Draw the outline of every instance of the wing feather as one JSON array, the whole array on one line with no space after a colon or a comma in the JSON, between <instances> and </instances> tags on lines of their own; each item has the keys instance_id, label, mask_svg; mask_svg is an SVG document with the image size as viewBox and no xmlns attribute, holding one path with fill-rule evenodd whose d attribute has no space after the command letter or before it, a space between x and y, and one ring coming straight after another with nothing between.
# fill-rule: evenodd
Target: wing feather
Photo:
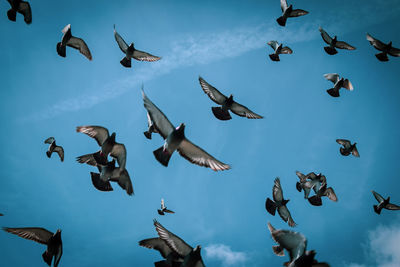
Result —
<instances>
[{"instance_id":1,"label":"wing feather","mask_svg":"<svg viewBox=\"0 0 400 267\"><path fill-rule=\"evenodd\" d=\"M48 242L53 235L53 233L43 228L32 227L22 228L10 228L4 227L3 230L9 233L11 233L19 236L25 239L30 240L37 242L41 244L47 245Z\"/></svg>"},{"instance_id":2,"label":"wing feather","mask_svg":"<svg viewBox=\"0 0 400 267\"><path fill-rule=\"evenodd\" d=\"M214 87L208 83L201 77L199 77L199 81L202 88L204 92L208 95L211 100L220 105L224 104L224 103L227 99L227 97Z\"/></svg>"}]
</instances>

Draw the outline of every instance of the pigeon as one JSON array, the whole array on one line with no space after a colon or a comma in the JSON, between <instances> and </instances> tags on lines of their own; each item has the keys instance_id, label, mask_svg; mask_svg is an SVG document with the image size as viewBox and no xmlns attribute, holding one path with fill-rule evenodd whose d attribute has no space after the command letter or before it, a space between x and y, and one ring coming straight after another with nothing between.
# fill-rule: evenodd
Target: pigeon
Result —
<instances>
[{"instance_id":1,"label":"pigeon","mask_svg":"<svg viewBox=\"0 0 400 267\"><path fill-rule=\"evenodd\" d=\"M223 107L212 107L212 111L215 117L221 120L231 120L231 116L228 111L231 110L235 114L242 117L246 117L250 119L259 119L263 118L263 117L253 112L246 107L238 103L233 100L233 94L227 97L221 93L214 87L206 82L202 77L199 77L199 81L202 88L204 92L208 95L211 100Z\"/></svg>"},{"instance_id":2,"label":"pigeon","mask_svg":"<svg viewBox=\"0 0 400 267\"><path fill-rule=\"evenodd\" d=\"M307 179L308 179L311 181L312 187L315 193L318 194L319 190L326 184L327 184L327 181L325 175L320 174L322 173L316 174L314 172L310 172L310 173L306 175Z\"/></svg>"},{"instance_id":3,"label":"pigeon","mask_svg":"<svg viewBox=\"0 0 400 267\"><path fill-rule=\"evenodd\" d=\"M24 20L26 24L31 24L32 22L32 15L31 8L29 2L24 1L20 0L7 0L11 6L11 9L8 10L7 15L9 20L15 22L16 18L17 12L23 15L24 16Z\"/></svg>"},{"instance_id":4,"label":"pigeon","mask_svg":"<svg viewBox=\"0 0 400 267\"><path fill-rule=\"evenodd\" d=\"M311 196L313 197L308 198L308 200L312 205L317 206L321 206L322 204L322 197L325 196L329 198L331 200L335 202L339 201L338 200L336 195L332 187L327 188L327 186L326 182L323 186L322 185L316 194L317 195Z\"/></svg>"},{"instance_id":5,"label":"pigeon","mask_svg":"<svg viewBox=\"0 0 400 267\"><path fill-rule=\"evenodd\" d=\"M278 24L281 26L285 26L286 24L287 18L296 17L302 16L308 14L309 12L304 10L298 9L294 9L293 11L293 6L291 5L288 6L287 1L285 0L280 0L281 8L282 12L282 16L277 19Z\"/></svg>"},{"instance_id":6,"label":"pigeon","mask_svg":"<svg viewBox=\"0 0 400 267\"><path fill-rule=\"evenodd\" d=\"M129 68L131 67L131 59L133 58L139 61L147 61L151 62L160 60L162 58L160 57L151 55L149 53L138 50L135 49L134 44L135 43L131 43L128 47L128 45L124 40L118 33L115 28L115 24L114 27L114 36L117 43L122 52L126 55L125 56L120 62L124 67Z\"/></svg>"},{"instance_id":7,"label":"pigeon","mask_svg":"<svg viewBox=\"0 0 400 267\"><path fill-rule=\"evenodd\" d=\"M356 48L343 41L337 41L337 36L334 36L334 38L331 38L327 32L322 29L322 27L319 27L319 30L323 39L329 46L325 46L324 49L329 55L334 55L338 53L338 52L336 49L336 48L341 49L351 50L355 50Z\"/></svg>"},{"instance_id":8,"label":"pigeon","mask_svg":"<svg viewBox=\"0 0 400 267\"><path fill-rule=\"evenodd\" d=\"M289 211L286 205L289 201L284 199L279 177L274 180L273 193L273 201L269 198L266 199L266 201L265 205L266 209L270 214L274 216L277 209L281 218L286 222L288 222L289 227L293 227L297 225L296 224L293 220Z\"/></svg>"},{"instance_id":9,"label":"pigeon","mask_svg":"<svg viewBox=\"0 0 400 267\"><path fill-rule=\"evenodd\" d=\"M66 57L66 46L68 46L79 50L81 54L82 54L87 58L92 61L92 56L90 51L87 45L83 39L76 37L72 36L71 29L71 25L69 24L62 29L63 36L61 42L57 43L57 53L62 57Z\"/></svg>"},{"instance_id":10,"label":"pigeon","mask_svg":"<svg viewBox=\"0 0 400 267\"><path fill-rule=\"evenodd\" d=\"M161 209L159 209L157 210L159 215L165 215L165 213L175 213L175 212L170 210L166 208L164 201L164 199L161 199Z\"/></svg>"},{"instance_id":11,"label":"pigeon","mask_svg":"<svg viewBox=\"0 0 400 267\"><path fill-rule=\"evenodd\" d=\"M379 61L385 62L389 60L388 55L388 54L395 57L399 57L400 55L400 49L392 47L392 41L391 41L387 44L385 44L379 40L377 39L376 39L369 34L367 33L366 38L367 36L367 40L371 43L369 44L373 45L377 50L382 51L382 52L375 55Z\"/></svg>"},{"instance_id":12,"label":"pigeon","mask_svg":"<svg viewBox=\"0 0 400 267\"><path fill-rule=\"evenodd\" d=\"M162 165L167 167L170 159L174 151L177 150L181 156L191 162L191 163L210 168L215 171L230 170L230 166L216 159L205 151L188 140L184 135L185 124L181 123L176 129L168 119L157 106L155 106L142 90L144 105L150 116L158 133L165 139L165 144L153 152L154 156Z\"/></svg>"},{"instance_id":13,"label":"pigeon","mask_svg":"<svg viewBox=\"0 0 400 267\"><path fill-rule=\"evenodd\" d=\"M63 251L62 246L61 231L62 230L58 229L55 234L43 228L38 228L35 227L31 228L3 228L4 231L17 235L25 239L32 240L41 244L47 245L47 249L42 255L44 261L45 261L50 267L54 256L53 266L57 267L60 261Z\"/></svg>"},{"instance_id":14,"label":"pigeon","mask_svg":"<svg viewBox=\"0 0 400 267\"><path fill-rule=\"evenodd\" d=\"M400 210L400 206L390 203L390 197L389 197L386 199L384 199L381 195L374 191L372 191L373 194L375 198L379 203L378 205L373 205L374 211L378 214L380 214L382 209L395 210Z\"/></svg>"},{"instance_id":15,"label":"pigeon","mask_svg":"<svg viewBox=\"0 0 400 267\"><path fill-rule=\"evenodd\" d=\"M300 180L301 181L296 183L296 188L300 193L303 189L304 193L304 198L306 199L308 198L312 188L313 188L317 185L316 184L315 182L311 180L307 180L308 176L307 174L307 176L302 173L298 171L296 171L296 174Z\"/></svg>"},{"instance_id":16,"label":"pigeon","mask_svg":"<svg viewBox=\"0 0 400 267\"><path fill-rule=\"evenodd\" d=\"M64 160L64 151L63 147L59 146L56 145L56 142L54 137L49 137L43 142L46 144L50 144L47 151L46 152L47 157L50 158L53 152L56 152L59 156L62 163Z\"/></svg>"},{"instance_id":17,"label":"pigeon","mask_svg":"<svg viewBox=\"0 0 400 267\"><path fill-rule=\"evenodd\" d=\"M147 114L148 124L148 130L144 132L145 137L150 140L152 139L152 133L157 133L157 130L155 129L153 121L152 121L150 116L148 112Z\"/></svg>"},{"instance_id":18,"label":"pigeon","mask_svg":"<svg viewBox=\"0 0 400 267\"><path fill-rule=\"evenodd\" d=\"M341 155L346 156L350 155L351 154L356 157L360 157L359 153L356 146L357 143L351 144L352 143L348 140L342 139L337 139L336 142L344 147L340 147L340 151Z\"/></svg>"},{"instance_id":19,"label":"pigeon","mask_svg":"<svg viewBox=\"0 0 400 267\"><path fill-rule=\"evenodd\" d=\"M339 75L336 73L330 73L324 75L325 79L326 79L334 83L334 87L327 90L328 94L332 96L333 97L338 97L340 96L339 91L342 88L344 88L350 91L353 91L353 86L349 80L348 79L340 78L339 79Z\"/></svg>"},{"instance_id":20,"label":"pigeon","mask_svg":"<svg viewBox=\"0 0 400 267\"><path fill-rule=\"evenodd\" d=\"M270 42L266 43L274 49L274 53L273 54L269 54L269 58L270 57L272 61L280 61L279 53L280 54L291 54L294 52L290 48L286 46L284 47L276 41L268 41Z\"/></svg>"}]
</instances>

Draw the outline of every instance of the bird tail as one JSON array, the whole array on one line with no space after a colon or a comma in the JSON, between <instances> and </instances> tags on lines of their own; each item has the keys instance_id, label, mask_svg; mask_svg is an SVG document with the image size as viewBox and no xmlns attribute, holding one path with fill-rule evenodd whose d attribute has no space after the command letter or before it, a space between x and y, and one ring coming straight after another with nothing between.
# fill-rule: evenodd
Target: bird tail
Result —
<instances>
[{"instance_id":1,"label":"bird tail","mask_svg":"<svg viewBox=\"0 0 400 267\"><path fill-rule=\"evenodd\" d=\"M336 88L332 88L327 90L328 94L332 96L333 97L338 97L340 96L339 91L339 90L334 89Z\"/></svg>"},{"instance_id":2,"label":"bird tail","mask_svg":"<svg viewBox=\"0 0 400 267\"><path fill-rule=\"evenodd\" d=\"M285 26L286 24L287 18L286 18L282 16L280 17L276 20L280 26Z\"/></svg>"},{"instance_id":3,"label":"bird tail","mask_svg":"<svg viewBox=\"0 0 400 267\"><path fill-rule=\"evenodd\" d=\"M170 159L172 155L172 153L169 153L166 149L165 151L163 146L160 147L160 148L154 151L153 152L154 155L159 162L166 167L167 167Z\"/></svg>"},{"instance_id":4,"label":"bird tail","mask_svg":"<svg viewBox=\"0 0 400 267\"><path fill-rule=\"evenodd\" d=\"M131 68L131 60L130 58L124 57L120 62L123 66L127 68Z\"/></svg>"},{"instance_id":5,"label":"bird tail","mask_svg":"<svg viewBox=\"0 0 400 267\"><path fill-rule=\"evenodd\" d=\"M58 55L60 55L62 57L66 57L66 46L63 46L61 42L57 43L57 51Z\"/></svg>"},{"instance_id":6,"label":"bird tail","mask_svg":"<svg viewBox=\"0 0 400 267\"><path fill-rule=\"evenodd\" d=\"M42 254L42 256L44 261L50 266L51 266L52 259L52 255L49 254L47 250Z\"/></svg>"},{"instance_id":7,"label":"bird tail","mask_svg":"<svg viewBox=\"0 0 400 267\"><path fill-rule=\"evenodd\" d=\"M284 256L284 251L282 247L278 245L276 246L271 247L273 248L273 252L277 255L280 256Z\"/></svg>"},{"instance_id":8,"label":"bird tail","mask_svg":"<svg viewBox=\"0 0 400 267\"><path fill-rule=\"evenodd\" d=\"M266 209L270 214L274 216L276 212L276 203L269 198L267 198L265 205Z\"/></svg>"},{"instance_id":9,"label":"bird tail","mask_svg":"<svg viewBox=\"0 0 400 267\"><path fill-rule=\"evenodd\" d=\"M313 196L309 198L308 197L308 201L311 202L309 203L315 206L321 206L322 204L322 198L316 195L314 196Z\"/></svg>"},{"instance_id":10,"label":"bird tail","mask_svg":"<svg viewBox=\"0 0 400 267\"><path fill-rule=\"evenodd\" d=\"M46 154L48 158L50 158L52 153L50 151L46 151Z\"/></svg>"},{"instance_id":11,"label":"bird tail","mask_svg":"<svg viewBox=\"0 0 400 267\"><path fill-rule=\"evenodd\" d=\"M147 139L151 140L152 138L152 133L149 131L145 131L144 134Z\"/></svg>"},{"instance_id":12,"label":"bird tail","mask_svg":"<svg viewBox=\"0 0 400 267\"><path fill-rule=\"evenodd\" d=\"M300 193L302 190L302 188L300 182L296 182L296 188Z\"/></svg>"},{"instance_id":13,"label":"bird tail","mask_svg":"<svg viewBox=\"0 0 400 267\"><path fill-rule=\"evenodd\" d=\"M383 52L381 53L379 53L375 55L377 59L383 62L385 62L389 60L388 55L387 57L387 53Z\"/></svg>"},{"instance_id":14,"label":"bird tail","mask_svg":"<svg viewBox=\"0 0 400 267\"><path fill-rule=\"evenodd\" d=\"M378 214L382 213L381 212L381 207L380 209L377 205L373 205L374 211Z\"/></svg>"},{"instance_id":15,"label":"bird tail","mask_svg":"<svg viewBox=\"0 0 400 267\"><path fill-rule=\"evenodd\" d=\"M109 191L113 191L113 189L108 181L104 181L100 178L100 174L98 173L97 173L90 172L91 176L92 183L95 188L100 191L108 192Z\"/></svg>"},{"instance_id":16,"label":"bird tail","mask_svg":"<svg viewBox=\"0 0 400 267\"><path fill-rule=\"evenodd\" d=\"M280 61L280 58L278 54L269 54L270 59L273 61Z\"/></svg>"},{"instance_id":17,"label":"bird tail","mask_svg":"<svg viewBox=\"0 0 400 267\"><path fill-rule=\"evenodd\" d=\"M326 46L325 45L324 49L326 52L327 53L330 55L334 55L338 53L338 52L334 47Z\"/></svg>"},{"instance_id":18,"label":"bird tail","mask_svg":"<svg viewBox=\"0 0 400 267\"><path fill-rule=\"evenodd\" d=\"M9 19L10 20L15 22L16 20L16 11L12 9L10 9L9 11L8 9L7 15Z\"/></svg>"},{"instance_id":19,"label":"bird tail","mask_svg":"<svg viewBox=\"0 0 400 267\"><path fill-rule=\"evenodd\" d=\"M231 114L230 116L229 111L225 110L227 111L223 110L221 107L212 107L212 111L216 118L220 120L230 120L231 118Z\"/></svg>"}]
</instances>

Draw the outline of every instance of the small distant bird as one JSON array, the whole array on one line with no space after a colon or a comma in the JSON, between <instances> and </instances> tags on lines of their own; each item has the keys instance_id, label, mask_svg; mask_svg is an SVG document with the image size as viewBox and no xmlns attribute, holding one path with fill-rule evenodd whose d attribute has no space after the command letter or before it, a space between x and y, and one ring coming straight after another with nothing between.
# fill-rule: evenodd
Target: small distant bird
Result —
<instances>
[{"instance_id":1,"label":"small distant bird","mask_svg":"<svg viewBox=\"0 0 400 267\"><path fill-rule=\"evenodd\" d=\"M284 199L279 177L274 180L273 193L273 201L269 198L266 199L266 201L265 205L266 209L270 214L274 216L277 209L281 218L286 222L288 222L289 227L293 227L297 225L296 224L293 220L289 211L286 205L289 201Z\"/></svg>"},{"instance_id":2,"label":"small distant bird","mask_svg":"<svg viewBox=\"0 0 400 267\"><path fill-rule=\"evenodd\" d=\"M157 210L159 215L165 215L165 213L175 213L175 212L170 210L166 208L163 197L161 200L161 209L159 209Z\"/></svg>"},{"instance_id":3,"label":"small distant bird","mask_svg":"<svg viewBox=\"0 0 400 267\"><path fill-rule=\"evenodd\" d=\"M31 24L32 20L32 14L30 5L28 2L19 0L7 0L11 6L11 9L8 10L7 15L10 21L16 21L16 15L17 12L23 15L24 16L24 20L26 24Z\"/></svg>"},{"instance_id":4,"label":"small distant bird","mask_svg":"<svg viewBox=\"0 0 400 267\"><path fill-rule=\"evenodd\" d=\"M157 106L154 105L149 98L145 94L142 90L144 105L150 116L158 133L165 139L164 145L152 152L157 160L163 165L167 167L170 159L174 151L178 151L180 155L192 163L201 166L208 167L215 171L230 170L230 166L216 159L205 151L188 140L184 135L185 124L181 123L176 129L168 119Z\"/></svg>"},{"instance_id":5,"label":"small distant bird","mask_svg":"<svg viewBox=\"0 0 400 267\"><path fill-rule=\"evenodd\" d=\"M379 204L377 205L373 205L374 211L378 214L380 214L382 209L395 210L400 210L400 206L390 203L390 197L389 197L386 199L384 199L381 195L374 191L372 191L373 194Z\"/></svg>"},{"instance_id":6,"label":"small distant bird","mask_svg":"<svg viewBox=\"0 0 400 267\"><path fill-rule=\"evenodd\" d=\"M118 33L115 28L115 24L114 27L114 36L118 45L121 50L125 55L125 57L119 62L125 67L130 68L131 66L131 59L133 58L139 61L147 61L151 62L160 60L162 58L160 57L151 55L149 53L138 50L135 49L134 44L135 43L131 43L128 47L128 45L124 40Z\"/></svg>"},{"instance_id":7,"label":"small distant bird","mask_svg":"<svg viewBox=\"0 0 400 267\"><path fill-rule=\"evenodd\" d=\"M56 142L54 137L49 137L43 142L46 144L50 144L47 151L46 152L47 157L50 158L53 152L56 152L59 156L62 162L64 161L64 150L62 146L58 146L57 147Z\"/></svg>"},{"instance_id":8,"label":"small distant bird","mask_svg":"<svg viewBox=\"0 0 400 267\"><path fill-rule=\"evenodd\" d=\"M4 214L0 213L0 216L4 216Z\"/></svg>"},{"instance_id":9,"label":"small distant bird","mask_svg":"<svg viewBox=\"0 0 400 267\"><path fill-rule=\"evenodd\" d=\"M152 139L152 133L157 133L157 130L155 129L153 121L152 121L150 116L148 112L147 114L148 124L148 130L144 132L145 137L150 140Z\"/></svg>"},{"instance_id":10,"label":"small distant bird","mask_svg":"<svg viewBox=\"0 0 400 267\"><path fill-rule=\"evenodd\" d=\"M92 60L92 56L90 51L87 45L83 39L76 37L72 36L71 30L71 26L69 23L62 31L63 35L62 40L61 42L57 43L57 53L62 57L66 57L66 46L68 46L76 49L80 51L80 53L90 60Z\"/></svg>"},{"instance_id":11,"label":"small distant bird","mask_svg":"<svg viewBox=\"0 0 400 267\"><path fill-rule=\"evenodd\" d=\"M43 228L38 228L35 227L31 228L3 228L4 231L17 235L25 239L31 240L47 246L46 251L42 255L44 261L50 266L51 266L52 261L54 257L53 266L57 267L60 261L63 251L62 246L61 231L62 230L58 229L55 234Z\"/></svg>"},{"instance_id":12,"label":"small distant bird","mask_svg":"<svg viewBox=\"0 0 400 267\"><path fill-rule=\"evenodd\" d=\"M360 157L359 153L356 146L357 143L351 144L352 143L348 140L342 139L337 139L336 142L344 147L340 147L340 151L341 155L346 156L350 155L351 154L356 157Z\"/></svg>"},{"instance_id":13,"label":"small distant bird","mask_svg":"<svg viewBox=\"0 0 400 267\"><path fill-rule=\"evenodd\" d=\"M212 111L215 117L221 120L231 120L231 115L229 114L229 110L235 114L242 117L246 117L250 119L259 119L263 118L263 117L253 112L246 107L238 103L233 100L233 94L227 97L221 93L214 87L208 83L201 77L199 77L199 81L202 88L204 92L208 95L211 100L223 107L212 107Z\"/></svg>"},{"instance_id":14,"label":"small distant bird","mask_svg":"<svg viewBox=\"0 0 400 267\"><path fill-rule=\"evenodd\" d=\"M277 41L268 41L270 42L266 43L274 49L274 53L273 54L269 54L269 58L270 57L272 61L280 61L280 59L279 55L282 54L291 54L293 53L292 49L286 46L284 48L283 45L278 43Z\"/></svg>"},{"instance_id":15,"label":"small distant bird","mask_svg":"<svg viewBox=\"0 0 400 267\"><path fill-rule=\"evenodd\" d=\"M309 198L308 199L308 200L312 205L317 206L321 206L322 204L322 197L324 196L328 197L331 201L337 202L338 200L336 195L332 187L327 188L327 184L326 183L322 186L321 186L317 193L313 196Z\"/></svg>"},{"instance_id":16,"label":"small distant bird","mask_svg":"<svg viewBox=\"0 0 400 267\"><path fill-rule=\"evenodd\" d=\"M334 87L327 90L328 94L332 96L333 97L338 97L340 96L339 91L342 88L344 88L350 91L353 91L353 86L349 80L348 79L340 78L340 76L336 73L330 73L324 75L325 79L326 79L334 83Z\"/></svg>"},{"instance_id":17,"label":"small distant bird","mask_svg":"<svg viewBox=\"0 0 400 267\"><path fill-rule=\"evenodd\" d=\"M351 50L355 50L356 48L343 41L337 41L337 36L334 36L334 38L331 38L327 32L322 29L322 27L319 27L319 30L323 39L329 46L325 46L324 49L329 55L334 55L338 53L338 52L336 49L336 48L341 49Z\"/></svg>"},{"instance_id":18,"label":"small distant bird","mask_svg":"<svg viewBox=\"0 0 400 267\"><path fill-rule=\"evenodd\" d=\"M293 11L293 7L291 4L289 7L286 0L280 0L281 8L282 12L282 16L277 19L278 24L281 26L285 26L286 24L287 18L296 17L302 16L308 14L309 12L299 9L294 9Z\"/></svg>"},{"instance_id":19,"label":"small distant bird","mask_svg":"<svg viewBox=\"0 0 400 267\"><path fill-rule=\"evenodd\" d=\"M385 62L389 60L388 55L388 54L395 57L399 57L400 55L400 49L392 47L392 41L391 41L387 44L386 44L377 39L373 37L369 34L367 32L367 39L370 43L372 45L378 50L382 52L375 55L379 61Z\"/></svg>"}]
</instances>

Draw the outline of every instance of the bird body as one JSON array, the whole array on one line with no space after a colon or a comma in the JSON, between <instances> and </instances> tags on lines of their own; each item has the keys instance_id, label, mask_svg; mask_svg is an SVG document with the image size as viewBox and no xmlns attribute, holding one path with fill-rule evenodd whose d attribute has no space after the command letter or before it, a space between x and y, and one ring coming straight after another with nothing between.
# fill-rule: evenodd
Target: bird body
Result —
<instances>
[{"instance_id":1,"label":"bird body","mask_svg":"<svg viewBox=\"0 0 400 267\"><path fill-rule=\"evenodd\" d=\"M384 199L381 195L374 191L372 191L373 194L375 198L378 202L378 205L373 205L374 211L378 214L380 214L382 209L395 210L400 210L400 206L390 203L390 197L389 197L386 199Z\"/></svg>"},{"instance_id":2,"label":"bird body","mask_svg":"<svg viewBox=\"0 0 400 267\"><path fill-rule=\"evenodd\" d=\"M340 151L341 155L345 156L349 156L351 154L356 157L360 157L358 150L356 146L357 143L351 144L352 143L348 140L344 139L337 139L336 142L341 145L343 146L341 148L340 146Z\"/></svg>"},{"instance_id":3,"label":"bird body","mask_svg":"<svg viewBox=\"0 0 400 267\"><path fill-rule=\"evenodd\" d=\"M292 54L293 52L290 48L286 46L284 47L283 48L283 44L280 44L276 41L268 41L270 42L266 43L274 49L274 53L269 55L272 61L280 61L280 59L279 55L282 54Z\"/></svg>"},{"instance_id":4,"label":"bird body","mask_svg":"<svg viewBox=\"0 0 400 267\"><path fill-rule=\"evenodd\" d=\"M56 152L59 156L62 163L64 160L64 150L62 146L58 146L57 147L56 142L54 137L48 137L44 142L45 144L49 144L48 150L46 152L47 157L50 158L53 152Z\"/></svg>"},{"instance_id":5,"label":"bird body","mask_svg":"<svg viewBox=\"0 0 400 267\"><path fill-rule=\"evenodd\" d=\"M286 205L289 201L289 200L284 199L279 177L274 180L273 193L273 201L269 198L266 199L266 201L265 205L266 209L270 214L274 216L277 209L279 216L292 227L296 226L296 224L293 220L289 211Z\"/></svg>"},{"instance_id":6,"label":"bird body","mask_svg":"<svg viewBox=\"0 0 400 267\"><path fill-rule=\"evenodd\" d=\"M298 9L293 9L293 7L294 6L290 5L288 7L287 0L280 0L282 14L277 20L278 24L281 26L285 26L286 24L287 19L289 18L302 16L308 14L308 12L304 10Z\"/></svg>"},{"instance_id":7,"label":"bird body","mask_svg":"<svg viewBox=\"0 0 400 267\"><path fill-rule=\"evenodd\" d=\"M349 80L348 79L340 78L340 76L336 73L330 73L324 75L325 79L326 79L334 83L334 87L327 90L328 94L332 96L333 97L338 97L340 96L339 91L342 88L344 88L350 91L353 91L353 86Z\"/></svg>"},{"instance_id":8,"label":"bird body","mask_svg":"<svg viewBox=\"0 0 400 267\"><path fill-rule=\"evenodd\" d=\"M321 28L323 27L319 27L319 30L323 39L328 45L329 46L325 46L324 49L329 55L334 55L338 53L338 52L336 49L336 48L341 49L351 50L355 50L356 48L343 41L338 41L336 36L335 35L333 39L326 31Z\"/></svg>"},{"instance_id":9,"label":"bird body","mask_svg":"<svg viewBox=\"0 0 400 267\"><path fill-rule=\"evenodd\" d=\"M67 46L71 47L80 51L80 53L90 60L92 60L92 56L90 51L87 45L83 39L73 36L71 32L71 24L67 24L62 31L63 34L61 42L57 43L57 53L62 57L66 57L66 46Z\"/></svg>"},{"instance_id":10,"label":"bird body","mask_svg":"<svg viewBox=\"0 0 400 267\"><path fill-rule=\"evenodd\" d=\"M367 32L367 36L366 34L367 39L374 48L382 52L375 55L378 60L384 62L389 61L388 55L394 56L395 57L399 57L400 55L400 49L393 47L392 42L391 40L388 44L386 44L379 40L373 37L369 34Z\"/></svg>"}]
</instances>

